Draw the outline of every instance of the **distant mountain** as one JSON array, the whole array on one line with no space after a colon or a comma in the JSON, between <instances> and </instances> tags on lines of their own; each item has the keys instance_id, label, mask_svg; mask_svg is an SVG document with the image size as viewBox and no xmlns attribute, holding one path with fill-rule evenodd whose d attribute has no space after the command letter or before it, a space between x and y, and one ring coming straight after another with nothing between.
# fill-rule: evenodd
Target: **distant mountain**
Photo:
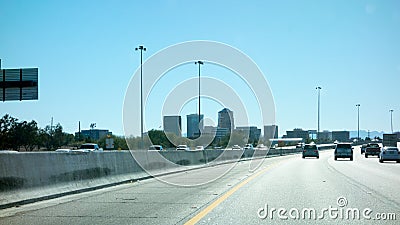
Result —
<instances>
[{"instance_id":1,"label":"distant mountain","mask_svg":"<svg viewBox=\"0 0 400 225\"><path fill-rule=\"evenodd\" d=\"M370 131L369 137L372 138L376 137L377 136L381 138L383 138L383 134L386 132L380 131L382 132L374 131ZM368 131L362 130L360 130L360 138L365 139L367 136L368 138ZM357 138L358 134L358 131L350 131L350 137L353 138Z\"/></svg>"}]
</instances>

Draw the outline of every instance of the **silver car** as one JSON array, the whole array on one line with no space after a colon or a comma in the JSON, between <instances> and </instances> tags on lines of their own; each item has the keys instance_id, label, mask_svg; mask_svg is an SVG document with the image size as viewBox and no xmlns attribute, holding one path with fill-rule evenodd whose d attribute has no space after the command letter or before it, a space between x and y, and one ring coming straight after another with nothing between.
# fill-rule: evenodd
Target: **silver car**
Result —
<instances>
[{"instance_id":1,"label":"silver car","mask_svg":"<svg viewBox=\"0 0 400 225\"><path fill-rule=\"evenodd\" d=\"M400 158L399 149L396 147L383 147L379 155L379 162L382 163L385 161L395 161L398 163L400 163Z\"/></svg>"}]
</instances>

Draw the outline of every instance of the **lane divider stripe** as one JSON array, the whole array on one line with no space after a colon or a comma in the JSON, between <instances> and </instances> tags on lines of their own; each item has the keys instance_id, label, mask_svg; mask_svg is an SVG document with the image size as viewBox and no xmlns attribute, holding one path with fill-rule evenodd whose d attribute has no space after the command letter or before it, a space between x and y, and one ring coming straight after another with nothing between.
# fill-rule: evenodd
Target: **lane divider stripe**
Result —
<instances>
[{"instance_id":1,"label":"lane divider stripe","mask_svg":"<svg viewBox=\"0 0 400 225\"><path fill-rule=\"evenodd\" d=\"M223 195L217 199L204 209L184 224L186 225L193 225L200 221L203 218L215 208L242 187L263 173L275 167L279 164L283 162L282 161L280 162L271 164L271 165L263 169L252 175L245 180L235 186L228 191Z\"/></svg>"}]
</instances>

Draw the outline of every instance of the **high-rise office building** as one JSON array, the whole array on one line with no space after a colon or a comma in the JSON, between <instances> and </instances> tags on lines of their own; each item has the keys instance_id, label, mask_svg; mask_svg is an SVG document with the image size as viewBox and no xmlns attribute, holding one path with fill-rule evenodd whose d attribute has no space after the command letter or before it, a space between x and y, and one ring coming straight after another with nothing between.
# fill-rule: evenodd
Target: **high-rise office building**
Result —
<instances>
[{"instance_id":1,"label":"high-rise office building","mask_svg":"<svg viewBox=\"0 0 400 225\"><path fill-rule=\"evenodd\" d=\"M200 121L199 120L199 115L197 114L189 114L191 115L187 115L187 136L188 138L193 139L199 137L201 134L202 129L203 131L203 121L204 115L201 114L200 117ZM199 125L199 121L200 123Z\"/></svg>"},{"instance_id":2,"label":"high-rise office building","mask_svg":"<svg viewBox=\"0 0 400 225\"><path fill-rule=\"evenodd\" d=\"M230 132L235 128L234 123L233 111L232 111L227 108L225 108L218 112L218 128L223 128L228 129L229 133Z\"/></svg>"},{"instance_id":3,"label":"high-rise office building","mask_svg":"<svg viewBox=\"0 0 400 225\"><path fill-rule=\"evenodd\" d=\"M237 127L236 130L242 132L247 135L248 135L248 141L249 143L258 142L261 134L261 129L259 129L255 126L244 126L242 127Z\"/></svg>"},{"instance_id":4,"label":"high-rise office building","mask_svg":"<svg viewBox=\"0 0 400 225\"><path fill-rule=\"evenodd\" d=\"M177 136L179 137L182 136L181 133L181 116L164 116L163 119L163 124L164 132L167 133L173 133Z\"/></svg>"},{"instance_id":5,"label":"high-rise office building","mask_svg":"<svg viewBox=\"0 0 400 225\"><path fill-rule=\"evenodd\" d=\"M278 126L276 125L268 125L264 126L264 137L265 141L268 141L270 139L274 139L278 138Z\"/></svg>"}]
</instances>

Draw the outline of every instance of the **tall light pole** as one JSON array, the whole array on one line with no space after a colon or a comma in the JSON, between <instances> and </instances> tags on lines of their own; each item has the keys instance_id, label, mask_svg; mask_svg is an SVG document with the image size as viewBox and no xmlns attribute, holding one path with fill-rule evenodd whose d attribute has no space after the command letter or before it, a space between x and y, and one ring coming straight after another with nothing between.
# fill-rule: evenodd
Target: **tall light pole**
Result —
<instances>
[{"instance_id":1,"label":"tall light pole","mask_svg":"<svg viewBox=\"0 0 400 225\"><path fill-rule=\"evenodd\" d=\"M322 88L318 86L318 87L315 88L318 90L318 122L317 131L317 135L316 137L318 141L320 129L320 91Z\"/></svg>"},{"instance_id":2,"label":"tall light pole","mask_svg":"<svg viewBox=\"0 0 400 225\"><path fill-rule=\"evenodd\" d=\"M360 110L359 112L360 108L360 104L357 104L356 106L358 110L358 137L357 142L360 141Z\"/></svg>"},{"instance_id":3,"label":"tall light pole","mask_svg":"<svg viewBox=\"0 0 400 225\"><path fill-rule=\"evenodd\" d=\"M202 61L198 61L194 63L197 64L198 64L198 126L200 127L201 116L199 115L201 115L200 106L200 78L201 71L200 68L202 64L203 66L204 62ZM200 135L200 130L199 132L199 137Z\"/></svg>"},{"instance_id":4,"label":"tall light pole","mask_svg":"<svg viewBox=\"0 0 400 225\"><path fill-rule=\"evenodd\" d=\"M392 118L393 114L393 111L395 110L391 109L389 111L391 114L391 132L393 135L393 116Z\"/></svg>"},{"instance_id":5,"label":"tall light pole","mask_svg":"<svg viewBox=\"0 0 400 225\"><path fill-rule=\"evenodd\" d=\"M135 52L136 51L140 50L140 72L141 76L140 81L140 89L141 93L140 94L141 112L141 147L142 151L144 149L143 134L143 75L142 71L143 57L143 51L146 51L146 49L144 46L140 45L139 47L135 48Z\"/></svg>"}]
</instances>

